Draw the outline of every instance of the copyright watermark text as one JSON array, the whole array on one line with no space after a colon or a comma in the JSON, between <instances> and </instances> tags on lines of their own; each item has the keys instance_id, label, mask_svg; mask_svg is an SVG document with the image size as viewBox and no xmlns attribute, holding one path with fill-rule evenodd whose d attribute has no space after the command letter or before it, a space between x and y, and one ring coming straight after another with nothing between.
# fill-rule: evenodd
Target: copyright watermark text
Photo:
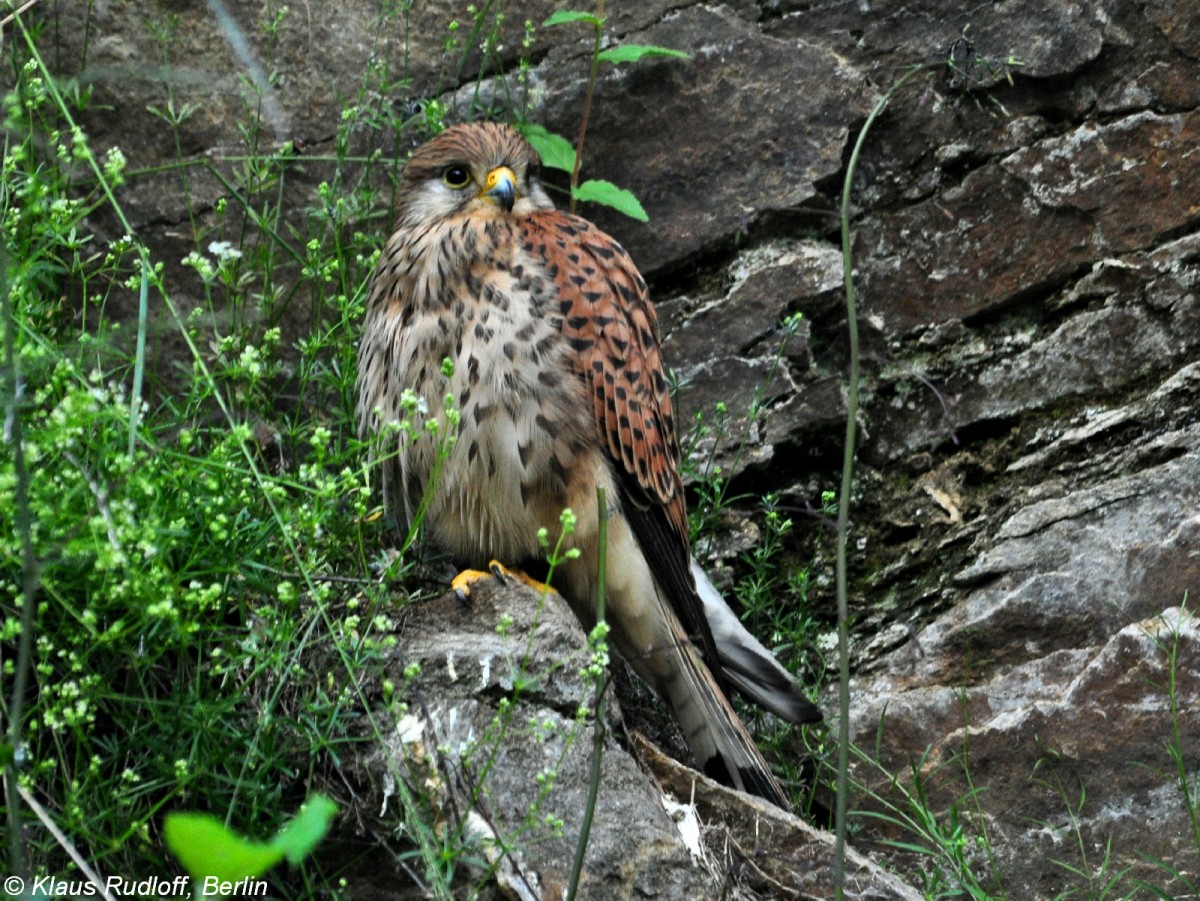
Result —
<instances>
[{"instance_id":1,"label":"copyright watermark text","mask_svg":"<svg viewBox=\"0 0 1200 901\"><path fill-rule=\"evenodd\" d=\"M268 882L262 879L221 880L216 877L209 877L193 882L189 877L130 879L118 876L107 877L102 883L81 879L67 879L51 876L41 876L28 880L29 894L39 897L100 897L125 898L146 897L175 898L236 896L241 897L267 897ZM3 879L3 889L10 896L21 896L26 890L26 881L16 875Z\"/></svg>"}]
</instances>

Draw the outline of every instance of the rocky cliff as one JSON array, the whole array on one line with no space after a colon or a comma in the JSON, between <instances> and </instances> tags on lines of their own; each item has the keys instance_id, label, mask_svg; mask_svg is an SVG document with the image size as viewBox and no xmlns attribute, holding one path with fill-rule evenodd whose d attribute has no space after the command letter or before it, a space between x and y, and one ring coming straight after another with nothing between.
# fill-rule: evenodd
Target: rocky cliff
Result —
<instances>
[{"instance_id":1,"label":"rocky cliff","mask_svg":"<svg viewBox=\"0 0 1200 901\"><path fill-rule=\"evenodd\" d=\"M820 494L838 485L847 359L836 210L850 147L871 106L909 66L941 58L958 63L923 75L896 96L867 141L853 189L854 252L865 375L852 530L853 740L871 756L856 763L854 807L883 810L919 788L948 831L961 827L962 853L994 895L1037 899L1075 890L1093 898L1118 873L1127 891L1139 877L1179 895L1200 864L1180 775L1195 799L1200 757L1200 634L1189 611L1200 585L1200 8L1171 0L764 2L611 1L605 40L666 45L691 57L602 70L589 129L584 173L632 188L651 218L643 225L602 210L585 211L623 242L648 278L659 307L667 358L679 377L684 422L724 404L730 421L704 448L739 494L774 494L797 521L783 552L790 561L813 560L812 614L832 626L832 555ZM273 71L258 139L295 149L287 205L295 222L313 202L337 140L401 160L420 130L339 133L339 114L353 98L420 114L419 99L440 101L450 119L483 110L504 116L519 100L532 120L574 136L582 106L590 42L583 30L542 29L523 47L525 18L539 24L557 4L541 1L508 10L488 54L445 49L453 19L466 46L473 18L461 4L438 0L382 22L374 0L296 5L277 32L262 33L258 4L231 4L253 54ZM169 57L176 101L200 106L175 132L146 108L162 104L161 47L144 26L153 4L111 0L61 12L67 50L87 32L96 98L83 124L98 145L119 144L139 174L122 197L158 257L176 261L190 249L180 170L157 168L172 159L237 156L250 138L232 127L250 92L245 64L203 1L171 4L179 20ZM724 884L779 897L823 895L798 864L761 877L744 834L730 865L695 866L662 811L630 864L628 816L600 817L594 897L720 895ZM854 842L935 895L937 865L884 843L914 841L895 826L864 818ZM762 516L748 501L723 520L713 546L733 569ZM197 168L185 188L201 216L228 192L221 180ZM406 78L378 87L362 77L382 58L405 67ZM560 866L533 848L521 864L555 882ZM613 785L650 791L634 767L614 762ZM880 875L877 898L910 891ZM362 226L387 232L383 203ZM790 844L773 848L767 859L801 860ZM441 700L443 714L477 702L466 696ZM281 265L283 285L302 283L299 266ZM784 317L804 314L781 350ZM313 313L297 302L287 312L305 324ZM419 616L405 641L421 646ZM530 765L515 752L501 766Z\"/></svg>"}]
</instances>

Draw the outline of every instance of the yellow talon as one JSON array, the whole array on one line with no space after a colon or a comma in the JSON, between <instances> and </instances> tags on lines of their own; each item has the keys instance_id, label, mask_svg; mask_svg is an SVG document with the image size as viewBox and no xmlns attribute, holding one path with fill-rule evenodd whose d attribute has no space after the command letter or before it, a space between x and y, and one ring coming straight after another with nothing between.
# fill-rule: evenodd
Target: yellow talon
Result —
<instances>
[{"instance_id":1,"label":"yellow talon","mask_svg":"<svg viewBox=\"0 0 1200 901\"><path fill-rule=\"evenodd\" d=\"M472 584L480 580L494 577L504 582L511 578L515 578L527 585L537 592L542 593L550 590L549 586L535 580L519 569L509 569L498 561L490 560L488 572L470 569L464 570L458 573L451 582L451 586L460 600L465 602L470 596L470 589Z\"/></svg>"},{"instance_id":2,"label":"yellow talon","mask_svg":"<svg viewBox=\"0 0 1200 901\"><path fill-rule=\"evenodd\" d=\"M492 577L493 573L471 569L467 569L460 572L452 579L451 586L460 601L466 601L470 596L472 584L483 579Z\"/></svg>"}]
</instances>

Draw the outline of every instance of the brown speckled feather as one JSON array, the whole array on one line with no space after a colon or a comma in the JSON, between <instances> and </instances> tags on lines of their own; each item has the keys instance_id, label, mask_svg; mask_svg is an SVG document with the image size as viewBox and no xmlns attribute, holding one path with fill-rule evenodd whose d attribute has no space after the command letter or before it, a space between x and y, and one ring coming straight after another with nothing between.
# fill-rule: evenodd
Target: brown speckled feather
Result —
<instances>
[{"instance_id":1,"label":"brown speckled feather","mask_svg":"<svg viewBox=\"0 0 1200 901\"><path fill-rule=\"evenodd\" d=\"M587 625L595 618L599 570L597 488L608 497L607 615L612 643L670 707L698 764L717 778L786 806L787 798L730 705L726 687L734 688L792 722L814 721L821 716L786 670L748 633L692 558L672 408L658 343L656 318L643 281L627 254L614 240L579 217L557 212L539 183L537 154L508 126L480 124L453 127L413 152L398 199L396 229L381 255L370 290L358 361L358 429L370 442L386 505L402 527L421 519L426 539L465 565L481 568L492 556L514 565L543 557L539 529L555 534L563 508L574 509L577 527L568 542L580 555L555 571L555 585Z\"/></svg>"},{"instance_id":2,"label":"brown speckled feather","mask_svg":"<svg viewBox=\"0 0 1200 901\"><path fill-rule=\"evenodd\" d=\"M557 211L532 215L522 222L522 237L527 251L542 258L557 288L563 333L574 351L573 366L586 385L597 425L610 454L653 502L661 506L685 548L688 542L689 528L681 480L672 406L658 343L656 314L648 299L647 286L622 246L586 221Z\"/></svg>"},{"instance_id":3,"label":"brown speckled feather","mask_svg":"<svg viewBox=\"0 0 1200 901\"><path fill-rule=\"evenodd\" d=\"M525 251L542 265L555 286L570 365L583 382L597 431L610 458L623 477L619 482L626 499L626 514L687 633L700 644L706 660L717 660L715 643L689 571L690 541L685 497L679 471L678 447L670 393L659 348L657 320L644 280L622 245L581 218L556 211L537 212L521 221L521 235ZM713 675L724 685L719 669Z\"/></svg>"}]
</instances>

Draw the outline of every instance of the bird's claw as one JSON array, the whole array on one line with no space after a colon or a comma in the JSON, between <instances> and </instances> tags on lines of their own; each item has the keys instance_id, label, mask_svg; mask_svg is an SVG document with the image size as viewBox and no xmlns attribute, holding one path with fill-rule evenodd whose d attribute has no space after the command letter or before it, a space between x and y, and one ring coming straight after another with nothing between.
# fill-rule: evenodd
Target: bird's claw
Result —
<instances>
[{"instance_id":1,"label":"bird's claw","mask_svg":"<svg viewBox=\"0 0 1200 901\"><path fill-rule=\"evenodd\" d=\"M467 569L458 573L451 582L451 586L459 600L464 603L469 600L471 592L471 586L482 579L495 578L506 584L512 575L506 567L495 559L489 562L487 572L471 569Z\"/></svg>"},{"instance_id":2,"label":"bird's claw","mask_svg":"<svg viewBox=\"0 0 1200 901\"><path fill-rule=\"evenodd\" d=\"M520 569L510 569L496 560L490 560L487 572L470 569L459 572L451 582L451 586L460 601L465 603L469 601L472 585L476 582L489 578L496 578L503 584L507 584L514 580L521 582L540 594L551 591L550 586L534 579Z\"/></svg>"}]
</instances>

